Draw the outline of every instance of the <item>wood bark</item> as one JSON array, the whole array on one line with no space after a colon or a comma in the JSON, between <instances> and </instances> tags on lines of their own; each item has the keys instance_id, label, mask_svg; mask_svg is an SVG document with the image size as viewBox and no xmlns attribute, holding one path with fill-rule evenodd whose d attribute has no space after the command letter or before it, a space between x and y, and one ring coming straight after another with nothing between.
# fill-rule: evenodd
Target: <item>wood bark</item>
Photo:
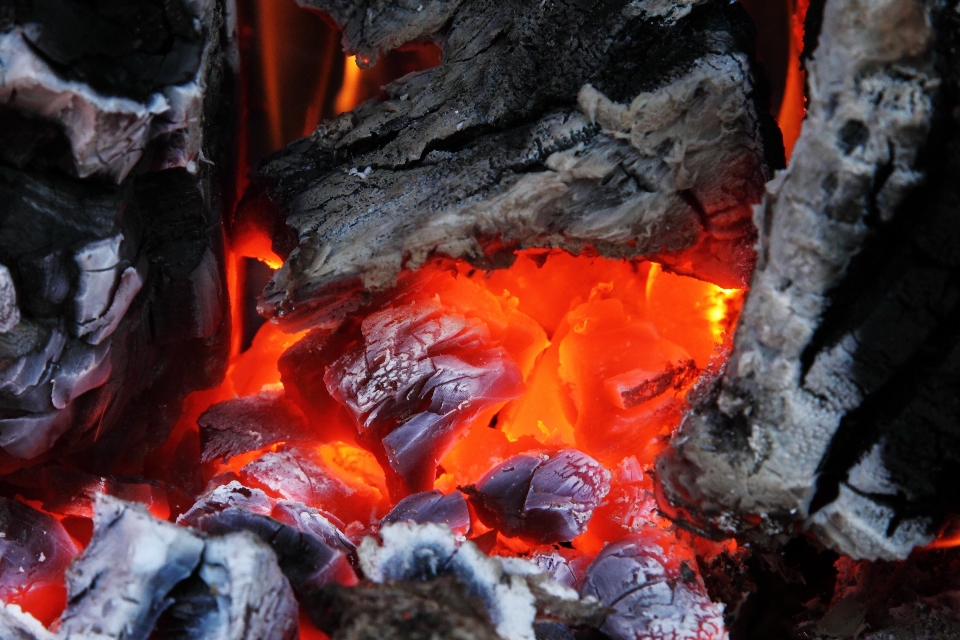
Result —
<instances>
[{"instance_id":1,"label":"wood bark","mask_svg":"<svg viewBox=\"0 0 960 640\"><path fill-rule=\"evenodd\" d=\"M734 351L721 378L703 387L669 452L657 463L666 509L702 531L763 541L808 530L829 547L856 558L904 558L914 547L930 542L945 511L957 503L955 475L960 459L960 226L956 177L960 164L957 2L828 0L811 8L813 21L822 20L819 42L808 63L809 97L807 117L788 169L770 182L763 205L758 209L759 261L737 332Z\"/></svg>"},{"instance_id":2,"label":"wood bark","mask_svg":"<svg viewBox=\"0 0 960 640\"><path fill-rule=\"evenodd\" d=\"M223 371L229 335L224 275L221 184L231 176L228 164L212 165L225 157L233 120L224 96L232 83L226 61L230 36L224 28L225 3L210 0L94 5L66 0L12 3L0 1L0 264L0 469L8 471L40 457L94 449L78 461L84 468L110 474L121 461L136 473L136 459L149 448L162 443L179 413L179 402L189 391L211 385Z\"/></svg>"},{"instance_id":3,"label":"wood bark","mask_svg":"<svg viewBox=\"0 0 960 640\"><path fill-rule=\"evenodd\" d=\"M261 296L260 311L290 327L332 323L361 304L362 292L390 287L399 271L438 257L463 259L483 268L507 266L519 249L561 250L626 258L655 257L669 268L729 286L744 285L754 259L750 205L759 200L770 162L777 164L779 139L764 111L751 66L752 29L740 7L717 1L566 3L331 2L311 0L310 5L328 11L344 29L347 49L370 61L381 51L413 39L433 38L444 48L440 67L406 77L385 88L385 97L321 125L310 138L298 141L267 161L240 209L240 219L259 220L286 261Z\"/></svg>"}]
</instances>

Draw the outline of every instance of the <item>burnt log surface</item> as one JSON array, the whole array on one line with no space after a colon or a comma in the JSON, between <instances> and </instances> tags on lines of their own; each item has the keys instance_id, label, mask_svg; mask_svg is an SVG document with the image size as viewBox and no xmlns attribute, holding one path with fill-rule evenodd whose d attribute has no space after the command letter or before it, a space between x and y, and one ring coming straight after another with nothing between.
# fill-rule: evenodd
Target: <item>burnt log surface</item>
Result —
<instances>
[{"instance_id":1,"label":"burnt log surface","mask_svg":"<svg viewBox=\"0 0 960 640\"><path fill-rule=\"evenodd\" d=\"M224 96L232 89L226 61L229 35L224 28L225 4L216 0L189 0L88 3L72 0L10 2L0 1L0 438L0 469L7 471L51 455L69 457L79 450L89 450L77 464L98 474L114 474L119 463L138 474L137 460L165 440L187 392L214 384L224 371L229 331L223 258L222 185L231 178L228 164L212 165L225 158L233 119Z\"/></svg>"},{"instance_id":2,"label":"burnt log surface","mask_svg":"<svg viewBox=\"0 0 960 640\"><path fill-rule=\"evenodd\" d=\"M693 527L713 534L786 538L806 528L828 546L857 558L903 558L916 546L930 542L945 511L958 503L955 474L960 460L960 236L956 179L960 164L960 59L957 54L958 12L957 2L828 0L811 9L812 24L823 21L809 63L808 115L789 168L774 179L756 216L760 237L758 265L735 339L735 348L721 379L701 389L668 454L657 463L667 509Z\"/></svg>"},{"instance_id":3,"label":"burnt log surface","mask_svg":"<svg viewBox=\"0 0 960 640\"><path fill-rule=\"evenodd\" d=\"M536 248L634 258L655 256L674 271L693 274L729 287L744 284L754 260L750 205L760 200L768 165L782 161L778 133L766 117L751 69L752 28L741 8L722 1L676 2L542 3L500 2L348 3L313 0L303 3L328 12L345 30L346 47L369 59L403 41L433 39L444 49L441 65L385 87L386 100L368 103L319 127L311 137L293 143L266 162L238 212L241 219L258 221L273 236L275 249L287 259L262 295L259 311L288 325L334 323L361 303L361 291L391 286L401 268L415 268L433 257L462 258L481 268L509 265L517 249Z\"/></svg>"}]
</instances>

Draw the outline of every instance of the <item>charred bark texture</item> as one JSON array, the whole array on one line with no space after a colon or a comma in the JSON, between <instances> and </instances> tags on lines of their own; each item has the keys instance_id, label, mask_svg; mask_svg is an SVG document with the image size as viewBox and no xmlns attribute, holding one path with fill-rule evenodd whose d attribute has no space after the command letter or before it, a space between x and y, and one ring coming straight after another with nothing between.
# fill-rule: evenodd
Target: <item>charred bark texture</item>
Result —
<instances>
[{"instance_id":1,"label":"charred bark texture","mask_svg":"<svg viewBox=\"0 0 960 640\"><path fill-rule=\"evenodd\" d=\"M133 3L88 3L68 0L13 2L0 1L0 451L0 469L8 471L40 457L93 449L79 464L98 473L112 473L120 460L136 473L139 454L164 440L187 392L213 384L222 373L229 334L224 273L221 185L230 179L230 166L211 164L225 158L233 120L223 96L232 89L226 61L225 1L211 0L142 1Z\"/></svg>"},{"instance_id":2,"label":"charred bark texture","mask_svg":"<svg viewBox=\"0 0 960 640\"><path fill-rule=\"evenodd\" d=\"M956 177L960 166L960 79L957 53L958 11L957 2L828 0L823 8L817 48L808 63L809 97L807 120L788 169L772 181L756 219L760 232L759 258L730 359L722 378L702 389L669 452L657 463L667 508L693 526L715 533L753 537L790 536L806 528L830 547L856 558L901 558L932 539L944 511L957 502L955 474L960 458L960 225Z\"/></svg>"},{"instance_id":3,"label":"charred bark texture","mask_svg":"<svg viewBox=\"0 0 960 640\"><path fill-rule=\"evenodd\" d=\"M411 40L434 39L444 48L440 66L385 86L386 98L322 124L310 138L296 142L267 161L239 211L242 219L261 221L286 261L265 290L259 310L290 325L333 323L360 304L362 291L392 286L401 268L415 268L434 257L464 259L482 268L507 266L518 249L539 248L626 258L654 257L676 272L694 274L729 287L744 284L753 263L754 232L748 207L759 200L768 165L783 158L755 93L751 67L751 29L740 7L721 1L564 3L482 2L333 2L310 0L309 5L327 11L345 30L345 46L369 61L381 51Z\"/></svg>"}]
</instances>

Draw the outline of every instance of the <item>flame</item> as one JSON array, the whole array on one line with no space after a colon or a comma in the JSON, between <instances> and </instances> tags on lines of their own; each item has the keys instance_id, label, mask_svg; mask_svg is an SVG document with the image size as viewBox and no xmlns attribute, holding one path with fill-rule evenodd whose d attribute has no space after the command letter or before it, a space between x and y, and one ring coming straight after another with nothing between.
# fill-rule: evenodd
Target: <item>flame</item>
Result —
<instances>
[{"instance_id":1,"label":"flame","mask_svg":"<svg viewBox=\"0 0 960 640\"><path fill-rule=\"evenodd\" d=\"M783 134L785 151L788 161L799 136L806 111L805 87L806 75L801 65L800 58L803 48L806 15L809 8L810 0L791 0L791 23L787 74L785 90L778 118L778 123Z\"/></svg>"},{"instance_id":2,"label":"flame","mask_svg":"<svg viewBox=\"0 0 960 640\"><path fill-rule=\"evenodd\" d=\"M947 549L956 547L960 547L960 516L955 516L947 521L947 523L939 533L935 541L926 547L928 549Z\"/></svg>"},{"instance_id":3,"label":"flame","mask_svg":"<svg viewBox=\"0 0 960 640\"><path fill-rule=\"evenodd\" d=\"M356 56L349 56L344 60L343 77L343 82L337 95L334 108L337 114L344 113L353 109L360 103L360 89L363 72L357 63Z\"/></svg>"}]
</instances>

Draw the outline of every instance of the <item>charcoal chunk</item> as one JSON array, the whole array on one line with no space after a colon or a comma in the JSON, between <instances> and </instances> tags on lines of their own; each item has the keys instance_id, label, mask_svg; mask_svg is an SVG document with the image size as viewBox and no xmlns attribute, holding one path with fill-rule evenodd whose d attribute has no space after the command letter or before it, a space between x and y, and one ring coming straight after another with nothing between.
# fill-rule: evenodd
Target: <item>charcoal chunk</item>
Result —
<instances>
[{"instance_id":1,"label":"charcoal chunk","mask_svg":"<svg viewBox=\"0 0 960 640\"><path fill-rule=\"evenodd\" d=\"M7 640L54 640L54 635L48 631L42 624L30 615L22 611L19 606L7 604L0 600L0 638Z\"/></svg>"},{"instance_id":2,"label":"charcoal chunk","mask_svg":"<svg viewBox=\"0 0 960 640\"><path fill-rule=\"evenodd\" d=\"M201 462L205 463L221 458L226 458L261 449L278 442L293 442L305 440L308 422L300 409L282 395L260 395L233 399L213 405L198 418L201 442Z\"/></svg>"},{"instance_id":3,"label":"charcoal chunk","mask_svg":"<svg viewBox=\"0 0 960 640\"><path fill-rule=\"evenodd\" d=\"M166 640L293 640L298 637L298 606L292 590L277 564L276 557L268 546L250 533L235 533L208 540L204 550L203 561L195 575L177 589L176 602L157 625L158 633Z\"/></svg>"},{"instance_id":4,"label":"charcoal chunk","mask_svg":"<svg viewBox=\"0 0 960 640\"><path fill-rule=\"evenodd\" d=\"M141 507L102 495L97 500L94 517L95 531L90 544L67 572L68 606L61 619L60 637L64 640L112 639L121 640L147 640L162 612L172 604L171 592L177 584L189 577L200 564L205 543L187 529L153 518Z\"/></svg>"},{"instance_id":5,"label":"charcoal chunk","mask_svg":"<svg viewBox=\"0 0 960 640\"><path fill-rule=\"evenodd\" d=\"M432 489L437 463L458 436L481 411L516 397L522 391L522 375L518 366L502 348L491 346L487 325L444 308L436 300L386 308L367 317L362 324L363 341L332 364L325 377L328 392L349 410L356 421L361 441L383 455L404 486L398 495Z\"/></svg>"},{"instance_id":6,"label":"charcoal chunk","mask_svg":"<svg viewBox=\"0 0 960 640\"><path fill-rule=\"evenodd\" d=\"M467 504L461 493L457 492L446 495L437 490L414 494L403 499L380 521L380 526L407 521L420 524L429 523L445 524L455 531L464 534L470 529L470 516Z\"/></svg>"},{"instance_id":7,"label":"charcoal chunk","mask_svg":"<svg viewBox=\"0 0 960 640\"><path fill-rule=\"evenodd\" d=\"M638 640L668 638L675 640L723 639L728 638L723 619L723 606L711 602L701 579L691 566L670 555L666 534L654 531L643 534L634 534L606 547L588 568L580 595L595 597L604 605L613 609L600 629L614 640Z\"/></svg>"},{"instance_id":8,"label":"charcoal chunk","mask_svg":"<svg viewBox=\"0 0 960 640\"><path fill-rule=\"evenodd\" d=\"M295 591L299 593L307 593L318 589L331 582L356 584L356 577L347 554L340 549L328 545L322 538L311 531L301 531L293 526L266 515L251 512L238 507L229 507L219 512L209 513L196 517L194 526L207 533L222 535L234 532L247 531L255 535L270 546L276 554L281 569Z\"/></svg>"},{"instance_id":9,"label":"charcoal chunk","mask_svg":"<svg viewBox=\"0 0 960 640\"><path fill-rule=\"evenodd\" d=\"M593 513L610 490L610 473L595 460L577 450L564 450L548 455L520 455L509 459L485 474L476 485L464 488L481 521L510 537L518 537L540 544L571 540L584 532Z\"/></svg>"},{"instance_id":10,"label":"charcoal chunk","mask_svg":"<svg viewBox=\"0 0 960 640\"><path fill-rule=\"evenodd\" d=\"M78 551L72 540L57 519L18 501L0 497L0 600L7 601L18 594L42 583L59 583L62 573Z\"/></svg>"},{"instance_id":11,"label":"charcoal chunk","mask_svg":"<svg viewBox=\"0 0 960 640\"><path fill-rule=\"evenodd\" d=\"M246 487L238 481L234 480L222 485L217 486L202 494L188 511L179 516L177 523L201 529L199 522L204 516L218 513L230 507L238 507L255 514L269 515L273 507L273 501L260 489Z\"/></svg>"}]
</instances>

